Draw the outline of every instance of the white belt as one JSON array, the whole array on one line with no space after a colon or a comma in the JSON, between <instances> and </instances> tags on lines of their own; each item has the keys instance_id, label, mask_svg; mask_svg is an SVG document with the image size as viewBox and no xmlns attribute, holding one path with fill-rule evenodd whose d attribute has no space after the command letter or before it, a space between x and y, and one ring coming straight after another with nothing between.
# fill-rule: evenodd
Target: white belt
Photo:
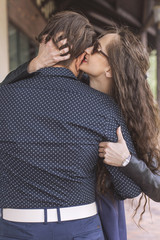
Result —
<instances>
[{"instance_id":1,"label":"white belt","mask_svg":"<svg viewBox=\"0 0 160 240\"><path fill-rule=\"evenodd\" d=\"M43 209L19 209L3 208L2 213L3 220L4 219L9 221L18 222L30 222L34 223L49 222L57 222L59 221L58 216L58 211L57 213L58 210L60 214L60 221L67 221L86 218L93 216L97 214L97 207L95 202L90 204L78 206L68 207L56 209L46 209L46 214L47 218L45 221L45 210Z\"/></svg>"}]
</instances>

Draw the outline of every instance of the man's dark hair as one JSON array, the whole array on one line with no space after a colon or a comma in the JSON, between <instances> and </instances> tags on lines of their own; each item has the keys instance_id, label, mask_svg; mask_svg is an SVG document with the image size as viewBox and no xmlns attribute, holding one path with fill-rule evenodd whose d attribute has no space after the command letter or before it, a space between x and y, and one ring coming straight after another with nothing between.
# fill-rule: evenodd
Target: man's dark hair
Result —
<instances>
[{"instance_id":1,"label":"man's dark hair","mask_svg":"<svg viewBox=\"0 0 160 240\"><path fill-rule=\"evenodd\" d=\"M62 62L61 63L62 66L67 67L70 65L73 60L83 53L85 49L93 45L93 44L96 39L96 35L92 26L87 18L80 14L75 12L69 11L64 11L56 14L52 16L46 26L37 38L38 42L41 43L45 34L46 35L48 36L44 39L47 43L51 38L56 45L57 45L57 40L61 40L62 39L67 38L67 42L69 46L71 55L70 59ZM59 39L56 39L57 35Z\"/></svg>"}]
</instances>

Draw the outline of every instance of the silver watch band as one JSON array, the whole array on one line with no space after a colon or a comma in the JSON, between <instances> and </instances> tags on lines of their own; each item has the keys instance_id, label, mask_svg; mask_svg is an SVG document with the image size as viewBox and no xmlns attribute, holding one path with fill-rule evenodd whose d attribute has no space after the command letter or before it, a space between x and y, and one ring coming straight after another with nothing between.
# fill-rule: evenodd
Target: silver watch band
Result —
<instances>
[{"instance_id":1,"label":"silver watch band","mask_svg":"<svg viewBox=\"0 0 160 240\"><path fill-rule=\"evenodd\" d=\"M124 167L128 165L131 159L131 154L123 161L121 166Z\"/></svg>"}]
</instances>

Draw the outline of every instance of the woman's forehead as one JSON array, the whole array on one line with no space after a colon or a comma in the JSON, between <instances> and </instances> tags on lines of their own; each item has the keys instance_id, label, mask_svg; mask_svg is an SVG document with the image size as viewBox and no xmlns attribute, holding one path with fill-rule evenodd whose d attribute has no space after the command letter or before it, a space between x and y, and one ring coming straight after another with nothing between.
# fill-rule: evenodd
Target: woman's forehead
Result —
<instances>
[{"instance_id":1,"label":"woman's forehead","mask_svg":"<svg viewBox=\"0 0 160 240\"><path fill-rule=\"evenodd\" d=\"M100 40L98 40L100 44L102 47L106 47L110 42L117 38L118 35L115 33L110 33L105 35L102 37L98 39Z\"/></svg>"}]
</instances>

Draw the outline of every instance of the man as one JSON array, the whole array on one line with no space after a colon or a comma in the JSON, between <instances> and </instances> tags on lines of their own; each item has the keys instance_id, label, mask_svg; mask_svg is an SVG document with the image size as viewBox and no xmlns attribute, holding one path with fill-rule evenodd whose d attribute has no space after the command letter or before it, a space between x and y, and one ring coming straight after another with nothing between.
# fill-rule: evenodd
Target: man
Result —
<instances>
[{"instance_id":1,"label":"man","mask_svg":"<svg viewBox=\"0 0 160 240\"><path fill-rule=\"evenodd\" d=\"M79 67L83 58L83 51L95 42L95 34L92 27L86 18L77 13L69 12L62 12L53 16L38 38L39 43L45 38L46 42L52 39L56 43L60 38L67 39L70 49L70 59L63 61L51 68L43 68L24 80L2 86L0 90L1 106L0 144L1 178L1 194L0 205L3 214L0 226L0 240L6 237L14 237L20 239L57 239L64 240L75 239L79 240L84 238L93 240L104 239L95 203L96 164L98 159L98 145L102 140L111 141L117 141L116 130L120 124L125 137L128 141L129 150L134 153L134 149L126 127L117 107L110 98L78 81ZM126 177L116 168L108 167L114 184L116 193L123 198L129 195L132 197L137 195L142 191L130 179Z\"/></svg>"}]
</instances>

